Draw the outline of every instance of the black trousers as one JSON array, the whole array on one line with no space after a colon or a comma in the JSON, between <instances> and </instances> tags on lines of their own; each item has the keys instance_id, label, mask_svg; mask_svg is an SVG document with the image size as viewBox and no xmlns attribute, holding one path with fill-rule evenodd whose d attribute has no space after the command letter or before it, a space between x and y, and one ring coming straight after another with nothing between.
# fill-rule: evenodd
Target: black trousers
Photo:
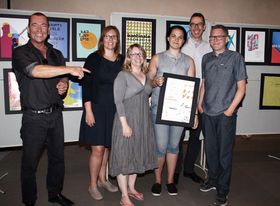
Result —
<instances>
[{"instance_id":1,"label":"black trousers","mask_svg":"<svg viewBox=\"0 0 280 206\"><path fill-rule=\"evenodd\" d=\"M227 195L229 192L230 183L232 168L232 159L233 147L236 134L236 119L238 115L234 114L230 117L228 117L223 114L216 116L211 116L205 115L205 130L207 134L205 138L205 143L206 157L208 169L208 181L211 185L216 186L217 193Z\"/></svg>"},{"instance_id":2,"label":"black trousers","mask_svg":"<svg viewBox=\"0 0 280 206\"><path fill-rule=\"evenodd\" d=\"M34 114L29 111L24 111L22 119L21 136L23 143L21 171L22 202L25 204L33 204L36 202L37 196L36 173L38 164L45 146L47 147L48 164L47 179L47 189L49 198L53 197L62 191L63 186L65 166L64 165L64 136L63 119L61 109L53 111L51 114Z\"/></svg>"},{"instance_id":3,"label":"black trousers","mask_svg":"<svg viewBox=\"0 0 280 206\"><path fill-rule=\"evenodd\" d=\"M189 129L190 137L189 136L188 147L183 161L183 140L185 136L185 133L186 129L183 131L179 145L179 152L176 166L175 173L180 173L182 169L182 162L183 164L183 171L187 173L191 173L194 172L194 166L200 151L200 146L201 146L199 138L200 136L201 130L205 138L204 119L204 115L199 114L198 118L199 120L198 128L196 129Z\"/></svg>"}]
</instances>

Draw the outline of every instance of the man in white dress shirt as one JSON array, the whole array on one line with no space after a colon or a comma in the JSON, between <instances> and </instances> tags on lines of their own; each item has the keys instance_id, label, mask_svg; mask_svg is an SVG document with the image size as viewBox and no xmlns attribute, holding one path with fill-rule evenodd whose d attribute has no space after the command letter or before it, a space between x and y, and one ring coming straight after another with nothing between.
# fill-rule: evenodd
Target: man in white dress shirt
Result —
<instances>
[{"instance_id":1,"label":"man in white dress shirt","mask_svg":"<svg viewBox=\"0 0 280 206\"><path fill-rule=\"evenodd\" d=\"M179 148L180 150L178 158L175 172L174 177L174 183L178 184L179 176L180 172L182 168L182 162L183 164L183 175L186 177L191 178L194 182L201 183L203 182L203 179L194 172L194 165L200 150L200 142L199 137L202 130L204 136L204 127L202 115L199 114L199 124L197 129L189 129L189 135L188 148L183 162L183 150L182 145L185 135L185 129L183 132ZM201 72L202 74L201 64L203 55L212 51L210 44L202 39L203 34L206 28L205 19L202 13L194 13L191 17L190 22L189 29L190 27L191 36L183 47L181 51L186 54L193 58L195 64L196 70L196 77L201 79Z\"/></svg>"}]
</instances>

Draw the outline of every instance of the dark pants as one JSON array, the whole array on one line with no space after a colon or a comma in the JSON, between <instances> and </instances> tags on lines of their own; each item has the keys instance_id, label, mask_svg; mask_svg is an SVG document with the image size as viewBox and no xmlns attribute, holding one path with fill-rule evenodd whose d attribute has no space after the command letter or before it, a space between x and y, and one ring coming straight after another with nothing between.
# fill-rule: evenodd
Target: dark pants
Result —
<instances>
[{"instance_id":1,"label":"dark pants","mask_svg":"<svg viewBox=\"0 0 280 206\"><path fill-rule=\"evenodd\" d=\"M24 112L22 120L21 136L23 143L23 147L21 171L22 199L23 203L28 204L36 203L37 196L36 173L37 167L43 151L44 147L47 146L48 163L47 182L47 186L49 198L53 197L62 191L63 186L64 174L64 133L62 113L61 110L57 110L49 114L34 114L30 112Z\"/></svg>"},{"instance_id":2,"label":"dark pants","mask_svg":"<svg viewBox=\"0 0 280 206\"><path fill-rule=\"evenodd\" d=\"M179 145L179 152L176 166L175 173L180 173L182 169L182 163L184 160L183 169L185 173L190 173L194 172L194 166L200 151L200 142L199 137L202 130L204 136L205 136L204 127L204 115L199 114L199 118L198 116L199 121L198 128L196 129L190 129L189 131L190 135L188 143L188 147L183 161L183 140L185 136L185 133L186 129L183 131Z\"/></svg>"},{"instance_id":3,"label":"dark pants","mask_svg":"<svg viewBox=\"0 0 280 206\"><path fill-rule=\"evenodd\" d=\"M206 157L208 169L208 183L212 185L216 186L218 194L223 194L228 195L229 191L230 182L232 169L232 159L233 147L236 134L236 114L234 114L230 117L228 117L223 114L216 116L210 116L205 114L205 131L207 135L205 138L205 143Z\"/></svg>"}]
</instances>

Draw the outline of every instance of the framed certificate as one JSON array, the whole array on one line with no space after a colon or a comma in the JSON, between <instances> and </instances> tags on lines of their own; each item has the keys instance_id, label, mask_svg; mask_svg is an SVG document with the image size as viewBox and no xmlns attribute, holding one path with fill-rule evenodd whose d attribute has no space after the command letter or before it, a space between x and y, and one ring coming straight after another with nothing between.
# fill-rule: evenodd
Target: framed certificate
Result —
<instances>
[{"instance_id":1,"label":"framed certificate","mask_svg":"<svg viewBox=\"0 0 280 206\"><path fill-rule=\"evenodd\" d=\"M192 127L194 124L194 120L197 103L200 80L199 78L190 77L186 76L167 73L162 73L165 80L163 85L161 88L159 97L157 114L156 121L157 124L164 124L177 126L188 127Z\"/></svg>"},{"instance_id":2,"label":"framed certificate","mask_svg":"<svg viewBox=\"0 0 280 206\"><path fill-rule=\"evenodd\" d=\"M280 74L272 73L262 73L261 76L260 94L260 98L259 109L270 109L279 110L280 108Z\"/></svg>"}]
</instances>

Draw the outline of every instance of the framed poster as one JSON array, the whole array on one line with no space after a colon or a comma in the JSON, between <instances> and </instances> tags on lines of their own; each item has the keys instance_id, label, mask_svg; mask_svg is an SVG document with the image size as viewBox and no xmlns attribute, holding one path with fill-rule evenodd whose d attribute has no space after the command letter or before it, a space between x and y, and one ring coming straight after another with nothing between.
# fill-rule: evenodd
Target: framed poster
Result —
<instances>
[{"instance_id":1,"label":"framed poster","mask_svg":"<svg viewBox=\"0 0 280 206\"><path fill-rule=\"evenodd\" d=\"M4 86L5 108L5 112L6 114L10 114L21 113L20 94L18 84L16 79L15 74L12 69L5 69L3 70L4 78ZM66 97L64 99L64 111L73 110L81 110L82 108L82 88L79 83L80 82L74 82L70 80L69 81L69 86Z\"/></svg>"},{"instance_id":2,"label":"framed poster","mask_svg":"<svg viewBox=\"0 0 280 206\"><path fill-rule=\"evenodd\" d=\"M190 77L181 75L177 75L168 73L162 73L165 80L163 85L160 90L156 120L156 124L163 124L179 126L186 127L193 127L195 114L197 103L198 95L200 80L199 78Z\"/></svg>"},{"instance_id":3,"label":"framed poster","mask_svg":"<svg viewBox=\"0 0 280 206\"><path fill-rule=\"evenodd\" d=\"M267 56L268 44L268 29L252 28L242 28L242 54L244 57L246 64L257 65L266 64L268 55Z\"/></svg>"},{"instance_id":4,"label":"framed poster","mask_svg":"<svg viewBox=\"0 0 280 206\"><path fill-rule=\"evenodd\" d=\"M155 53L156 24L156 20L154 19L131 18L124 17L122 19L122 54L125 55L127 50L129 46L135 43L139 44L143 47L146 52L147 56L147 60L150 60Z\"/></svg>"},{"instance_id":5,"label":"framed poster","mask_svg":"<svg viewBox=\"0 0 280 206\"><path fill-rule=\"evenodd\" d=\"M26 44L29 40L27 32L28 20L28 16L20 15L16 15L0 14L0 61L10 61L12 57L12 50L17 47Z\"/></svg>"},{"instance_id":6,"label":"framed poster","mask_svg":"<svg viewBox=\"0 0 280 206\"><path fill-rule=\"evenodd\" d=\"M18 84L16 79L15 74L12 70L13 69L5 69L3 70L4 80L4 89L5 107L5 112L6 114L10 114L21 113L20 94Z\"/></svg>"},{"instance_id":7,"label":"framed poster","mask_svg":"<svg viewBox=\"0 0 280 206\"><path fill-rule=\"evenodd\" d=\"M64 110L81 110L83 105L82 104L82 88L79 82L76 82L69 80L69 86L66 97L64 99Z\"/></svg>"},{"instance_id":8,"label":"framed poster","mask_svg":"<svg viewBox=\"0 0 280 206\"><path fill-rule=\"evenodd\" d=\"M187 39L191 37L191 34L189 26L189 22L187 21L166 21L166 33L172 26L179 25L177 26L182 26L185 30L187 34ZM168 49L168 42L166 42L166 49Z\"/></svg>"},{"instance_id":9,"label":"framed poster","mask_svg":"<svg viewBox=\"0 0 280 206\"><path fill-rule=\"evenodd\" d=\"M269 48L269 54L270 52L269 59L269 63L272 65L280 65L280 29L270 29L270 33Z\"/></svg>"},{"instance_id":10,"label":"framed poster","mask_svg":"<svg viewBox=\"0 0 280 206\"><path fill-rule=\"evenodd\" d=\"M105 20L83 19L79 19L73 18L72 21L72 60L75 61L84 61L87 57L90 54L98 49L98 42L101 35L101 33L105 25Z\"/></svg>"},{"instance_id":11,"label":"framed poster","mask_svg":"<svg viewBox=\"0 0 280 206\"><path fill-rule=\"evenodd\" d=\"M241 50L239 50L240 42L240 28L238 27L227 27L229 35L228 36L228 41L227 46L226 44L227 49L238 52Z\"/></svg>"},{"instance_id":12,"label":"framed poster","mask_svg":"<svg viewBox=\"0 0 280 206\"><path fill-rule=\"evenodd\" d=\"M48 40L49 43L53 45L53 47L61 51L66 61L69 61L69 42L70 24L70 20L65 18L58 18L48 17L50 32Z\"/></svg>"},{"instance_id":13,"label":"framed poster","mask_svg":"<svg viewBox=\"0 0 280 206\"><path fill-rule=\"evenodd\" d=\"M280 74L270 73L262 73L261 76L260 96L260 100L259 107L261 109L280 109Z\"/></svg>"}]
</instances>

